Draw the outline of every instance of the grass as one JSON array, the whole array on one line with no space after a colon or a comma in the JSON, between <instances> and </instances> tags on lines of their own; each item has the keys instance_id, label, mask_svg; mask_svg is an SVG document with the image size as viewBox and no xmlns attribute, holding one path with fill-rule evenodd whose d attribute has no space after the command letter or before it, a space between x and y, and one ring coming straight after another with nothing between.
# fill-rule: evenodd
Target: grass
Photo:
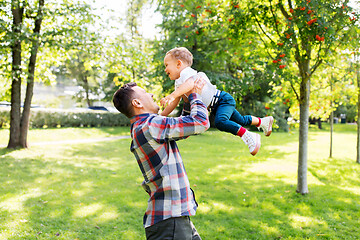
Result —
<instances>
[{"instance_id":1,"label":"grass","mask_svg":"<svg viewBox=\"0 0 360 240\"><path fill-rule=\"evenodd\" d=\"M44 142L44 141L48 142L66 140L76 139L99 138L110 137L116 135L116 136L123 135L129 135L128 128L117 128L108 127L104 128L63 128L41 129L34 129L29 131L28 136L28 141L31 145L31 142ZM9 138L9 129L0 129L0 145L3 146L8 144Z\"/></svg>"},{"instance_id":2,"label":"grass","mask_svg":"<svg viewBox=\"0 0 360 240\"><path fill-rule=\"evenodd\" d=\"M296 193L298 132L294 131L287 133L274 132L269 138L262 137L262 147L256 157L251 156L240 139L231 135L214 130L178 142L191 184L195 192L199 206L197 213L192 219L203 239L360 239L358 228L360 224L360 165L355 163L356 151L356 126L335 124L333 158L329 160L329 135L326 124L324 130L311 129L309 136L308 182L310 194L303 196ZM142 221L147 202L147 194L141 189L142 176L133 155L129 152L130 138L121 140L83 144L34 146L28 149L12 151L0 148L0 239L119 239L134 240L145 239ZM87 128L83 129L59 129L31 130L29 134L30 141L50 141L79 138L96 138L128 134L128 128ZM8 134L8 130L0 130L0 145L8 143L3 138Z\"/></svg>"}]
</instances>

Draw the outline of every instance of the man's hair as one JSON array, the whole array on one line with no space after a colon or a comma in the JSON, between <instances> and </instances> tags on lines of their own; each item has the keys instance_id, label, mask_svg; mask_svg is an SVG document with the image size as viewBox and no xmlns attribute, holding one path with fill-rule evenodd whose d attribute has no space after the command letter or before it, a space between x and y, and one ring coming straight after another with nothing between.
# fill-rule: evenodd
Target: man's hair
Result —
<instances>
[{"instance_id":1,"label":"man's hair","mask_svg":"<svg viewBox=\"0 0 360 240\"><path fill-rule=\"evenodd\" d=\"M125 115L129 118L133 117L134 113L132 103L132 101L134 97L135 92L132 88L137 85L136 83L132 82L131 82L124 85L114 93L113 98L113 103L114 105L117 110Z\"/></svg>"},{"instance_id":2,"label":"man's hair","mask_svg":"<svg viewBox=\"0 0 360 240\"><path fill-rule=\"evenodd\" d=\"M167 55L171 55L177 59L181 60L182 61L190 66L193 64L193 56L192 54L187 48L183 47L177 47L179 48L174 48L170 50L165 54Z\"/></svg>"}]
</instances>

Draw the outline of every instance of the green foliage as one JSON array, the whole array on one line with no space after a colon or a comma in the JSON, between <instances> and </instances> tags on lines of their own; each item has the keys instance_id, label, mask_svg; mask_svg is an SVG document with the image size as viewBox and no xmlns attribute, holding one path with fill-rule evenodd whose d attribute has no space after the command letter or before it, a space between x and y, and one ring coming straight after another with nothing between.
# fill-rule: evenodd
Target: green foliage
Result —
<instances>
[{"instance_id":1,"label":"green foliage","mask_svg":"<svg viewBox=\"0 0 360 240\"><path fill-rule=\"evenodd\" d=\"M38 56L39 60L37 64L36 75L35 79L39 81L41 80L49 84L52 75L50 67L56 65L57 62L60 62L58 58L61 54L64 54L64 50L68 50L79 44L82 35L81 30L95 17L90 6L82 1L70 1L65 0L61 1L45 1L45 6L43 10L43 20L40 35L40 47ZM4 6L0 13L2 17L0 23L0 42L2 46L0 53L1 57L0 64L0 75L10 79L11 62L10 52L14 39L18 39L22 41L22 50L23 62L21 67L23 79L25 79L29 53L31 41L35 36L32 29L37 9L37 1L29 3L20 1L20 5L24 10L24 21L21 29L20 36L15 36L12 31L12 26L11 22L12 17L10 8L11 4L11 0L5 0L0 3Z\"/></svg>"},{"instance_id":2,"label":"green foliage","mask_svg":"<svg viewBox=\"0 0 360 240\"><path fill-rule=\"evenodd\" d=\"M90 127L113 126L126 126L130 124L127 117L120 113L112 113L100 111L79 111L65 110L43 109L38 109L34 108L36 109L32 109L30 119L30 128L65 127ZM9 126L10 122L9 113L9 109L4 109L0 108L0 127L4 127Z\"/></svg>"},{"instance_id":3,"label":"green foliage","mask_svg":"<svg viewBox=\"0 0 360 240\"><path fill-rule=\"evenodd\" d=\"M129 39L125 36L118 36L112 39L108 39L106 53L106 62L105 69L107 73L103 87L105 95L105 100L111 100L114 93L120 86L129 82L136 82L137 84L145 89L150 90L156 88L156 82L148 76L152 69L150 49L149 43L137 36L135 36L131 39Z\"/></svg>"}]
</instances>

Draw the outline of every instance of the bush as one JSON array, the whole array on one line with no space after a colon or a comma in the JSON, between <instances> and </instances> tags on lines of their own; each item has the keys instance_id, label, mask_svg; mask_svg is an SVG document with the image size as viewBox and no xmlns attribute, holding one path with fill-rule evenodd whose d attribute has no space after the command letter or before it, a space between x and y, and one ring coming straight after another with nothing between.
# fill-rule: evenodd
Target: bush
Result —
<instances>
[{"instance_id":1,"label":"bush","mask_svg":"<svg viewBox=\"0 0 360 240\"><path fill-rule=\"evenodd\" d=\"M115 126L129 126L130 124L129 119L124 115L120 113L113 113L101 111L73 110L51 109L31 109L30 124L30 128L58 127L92 127ZM0 108L0 127L10 126L10 108Z\"/></svg>"}]
</instances>

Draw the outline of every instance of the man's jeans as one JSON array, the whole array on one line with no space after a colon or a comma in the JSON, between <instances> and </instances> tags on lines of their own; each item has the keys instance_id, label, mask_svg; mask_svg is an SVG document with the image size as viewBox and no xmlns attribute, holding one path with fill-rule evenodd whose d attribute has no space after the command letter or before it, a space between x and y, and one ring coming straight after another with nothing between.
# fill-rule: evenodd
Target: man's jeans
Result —
<instances>
[{"instance_id":1,"label":"man's jeans","mask_svg":"<svg viewBox=\"0 0 360 240\"><path fill-rule=\"evenodd\" d=\"M197 232L189 217L187 216L185 217L179 217L167 219L149 227L145 228L145 231L147 240L201 240L201 238Z\"/></svg>"}]
</instances>

